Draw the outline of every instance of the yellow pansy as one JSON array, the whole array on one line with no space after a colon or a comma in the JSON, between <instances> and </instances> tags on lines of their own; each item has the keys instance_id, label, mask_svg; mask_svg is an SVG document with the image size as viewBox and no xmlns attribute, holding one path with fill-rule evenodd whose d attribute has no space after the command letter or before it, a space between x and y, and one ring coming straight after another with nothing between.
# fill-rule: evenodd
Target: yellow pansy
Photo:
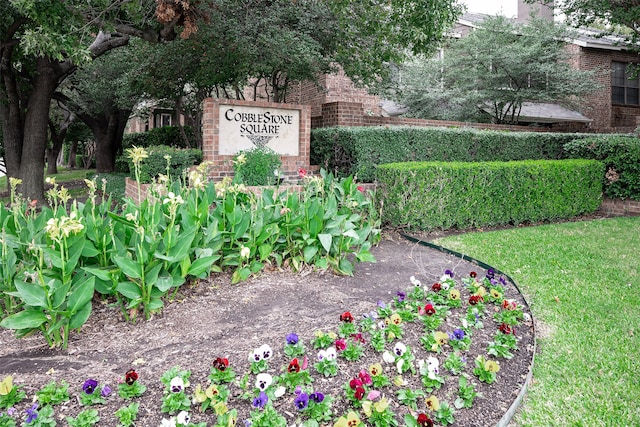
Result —
<instances>
[{"instance_id":1,"label":"yellow pansy","mask_svg":"<svg viewBox=\"0 0 640 427\"><path fill-rule=\"evenodd\" d=\"M447 333L441 331L437 331L433 334L437 344L440 346L447 344L449 338Z\"/></svg>"},{"instance_id":2,"label":"yellow pansy","mask_svg":"<svg viewBox=\"0 0 640 427\"><path fill-rule=\"evenodd\" d=\"M434 412L438 411L440 407L439 399L434 395L432 395L426 399L425 402L428 409Z\"/></svg>"},{"instance_id":3,"label":"yellow pansy","mask_svg":"<svg viewBox=\"0 0 640 427\"><path fill-rule=\"evenodd\" d=\"M9 394L12 391L13 387L13 380L12 376L6 376L0 383L0 395L5 396Z\"/></svg>"},{"instance_id":4,"label":"yellow pansy","mask_svg":"<svg viewBox=\"0 0 640 427\"><path fill-rule=\"evenodd\" d=\"M394 313L389 317L390 322L396 325L398 325L402 323L402 320L399 314L395 313Z\"/></svg>"},{"instance_id":5,"label":"yellow pansy","mask_svg":"<svg viewBox=\"0 0 640 427\"><path fill-rule=\"evenodd\" d=\"M491 289L490 293L492 297L492 298L496 299L500 299L502 298L502 294L496 289Z\"/></svg>"},{"instance_id":6,"label":"yellow pansy","mask_svg":"<svg viewBox=\"0 0 640 427\"><path fill-rule=\"evenodd\" d=\"M369 367L369 374L372 376L377 376L382 374L383 373L383 369L380 363L375 363Z\"/></svg>"},{"instance_id":7,"label":"yellow pansy","mask_svg":"<svg viewBox=\"0 0 640 427\"><path fill-rule=\"evenodd\" d=\"M203 403L207 398L207 397L206 393L202 391L201 386L202 385L198 384L194 392L194 396L193 399L194 403Z\"/></svg>"},{"instance_id":8,"label":"yellow pansy","mask_svg":"<svg viewBox=\"0 0 640 427\"><path fill-rule=\"evenodd\" d=\"M374 404L374 408L376 412L381 413L385 411L389 405L389 402L386 397L383 397L382 399Z\"/></svg>"},{"instance_id":9,"label":"yellow pansy","mask_svg":"<svg viewBox=\"0 0 640 427\"><path fill-rule=\"evenodd\" d=\"M486 288L485 290L484 286L480 286L475 294L483 297L486 295Z\"/></svg>"},{"instance_id":10,"label":"yellow pansy","mask_svg":"<svg viewBox=\"0 0 640 427\"><path fill-rule=\"evenodd\" d=\"M459 300L460 298L460 291L459 291L456 289L452 289L449 293L449 298L452 300Z\"/></svg>"},{"instance_id":11,"label":"yellow pansy","mask_svg":"<svg viewBox=\"0 0 640 427\"><path fill-rule=\"evenodd\" d=\"M228 408L225 402L221 401L218 401L214 406L214 410L217 416L222 415L223 415L228 412Z\"/></svg>"},{"instance_id":12,"label":"yellow pansy","mask_svg":"<svg viewBox=\"0 0 640 427\"><path fill-rule=\"evenodd\" d=\"M500 370L499 364L497 361L487 360L484 364L484 369L489 372L496 373Z\"/></svg>"},{"instance_id":13,"label":"yellow pansy","mask_svg":"<svg viewBox=\"0 0 640 427\"><path fill-rule=\"evenodd\" d=\"M206 396L210 399L212 399L217 396L219 392L216 384L213 384L207 388L205 392Z\"/></svg>"},{"instance_id":14,"label":"yellow pansy","mask_svg":"<svg viewBox=\"0 0 640 427\"><path fill-rule=\"evenodd\" d=\"M355 412L351 411L347 414L346 418L345 416L340 417L336 423L335 422L334 427L357 427L361 422L358 416Z\"/></svg>"},{"instance_id":15,"label":"yellow pansy","mask_svg":"<svg viewBox=\"0 0 640 427\"><path fill-rule=\"evenodd\" d=\"M367 417L371 417L372 413L372 402L367 400L362 402L362 407L363 411Z\"/></svg>"}]
</instances>

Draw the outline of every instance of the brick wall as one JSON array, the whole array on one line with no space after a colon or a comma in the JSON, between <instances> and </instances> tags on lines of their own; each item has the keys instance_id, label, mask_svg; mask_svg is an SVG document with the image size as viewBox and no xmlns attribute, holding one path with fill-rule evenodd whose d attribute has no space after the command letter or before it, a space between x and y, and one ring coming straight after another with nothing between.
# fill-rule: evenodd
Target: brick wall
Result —
<instances>
[{"instance_id":1,"label":"brick wall","mask_svg":"<svg viewBox=\"0 0 640 427\"><path fill-rule=\"evenodd\" d=\"M587 48L571 44L567 46L574 58L574 62L580 70L596 70L595 81L602 87L590 95L584 97L581 102L583 114L592 119L591 131L604 133L617 132L631 132L637 127L640 114L640 107L634 106L612 105L611 100L611 65L612 61L623 62L638 62L638 54L629 52Z\"/></svg>"},{"instance_id":2,"label":"brick wall","mask_svg":"<svg viewBox=\"0 0 640 427\"><path fill-rule=\"evenodd\" d=\"M310 170L310 140L311 122L309 105L298 105L268 102L258 102L207 98L203 104L203 121L202 125L203 143L203 160L210 163L209 172L210 178L216 180L233 175L233 166L232 162L234 155L219 155L219 127L218 122L220 105L254 106L267 108L300 110L299 144L297 156L280 155L282 166L280 171L285 180L297 179L299 167Z\"/></svg>"},{"instance_id":3,"label":"brick wall","mask_svg":"<svg viewBox=\"0 0 640 427\"><path fill-rule=\"evenodd\" d=\"M613 199L604 199L598 211L608 216L640 216L640 201L631 200Z\"/></svg>"}]
</instances>

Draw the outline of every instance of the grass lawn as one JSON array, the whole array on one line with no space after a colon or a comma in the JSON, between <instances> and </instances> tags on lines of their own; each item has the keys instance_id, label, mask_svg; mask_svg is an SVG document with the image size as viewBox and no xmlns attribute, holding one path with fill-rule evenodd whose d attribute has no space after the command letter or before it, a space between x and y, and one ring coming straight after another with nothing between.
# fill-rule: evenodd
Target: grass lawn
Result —
<instances>
[{"instance_id":1,"label":"grass lawn","mask_svg":"<svg viewBox=\"0 0 640 427\"><path fill-rule=\"evenodd\" d=\"M513 423L520 426L640 426L640 217L556 224L483 233L473 233L440 239L436 243L486 262L503 271L514 279L529 302L536 321L538 350L534 365L534 380Z\"/></svg>"},{"instance_id":2,"label":"grass lawn","mask_svg":"<svg viewBox=\"0 0 640 427\"><path fill-rule=\"evenodd\" d=\"M96 174L95 169L70 169L63 167L58 167L58 173L49 175L45 173L45 178L50 177L55 178L56 182L59 186L65 186L65 183L76 181L81 181L85 179L92 179L95 177L98 189L102 189L102 179L106 179L106 192L115 200L119 200L124 196L125 180L126 174L119 173L101 174ZM85 186L81 188L73 188L69 190L70 195L75 198L87 197L88 192ZM5 191L7 188L7 177L3 175L0 179L0 191ZM6 197L0 201L8 202L10 198Z\"/></svg>"}]
</instances>

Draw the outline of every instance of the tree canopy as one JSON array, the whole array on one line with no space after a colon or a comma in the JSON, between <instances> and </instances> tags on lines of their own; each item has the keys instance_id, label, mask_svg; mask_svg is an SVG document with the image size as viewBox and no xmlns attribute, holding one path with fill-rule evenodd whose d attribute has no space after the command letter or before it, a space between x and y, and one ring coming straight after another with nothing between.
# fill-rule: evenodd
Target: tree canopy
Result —
<instances>
[{"instance_id":1,"label":"tree canopy","mask_svg":"<svg viewBox=\"0 0 640 427\"><path fill-rule=\"evenodd\" d=\"M44 157L47 141L47 122L51 100L55 91L76 69L111 50L128 44L132 37L156 43L197 37L199 32L213 36L209 46L205 35L200 40L200 46L186 44L196 55L184 61L176 51L173 67L185 65L194 59L193 80L198 86L239 83L248 77L269 77L276 90L274 97L280 99L282 82L326 69L328 65L339 64L356 81L363 83L374 81L384 72L387 63L401 59L406 49L423 53L433 46L461 11L455 0L369 0L363 3L344 0L212 0L208 2L196 0L67 0L11 0L0 2L0 59L0 116L8 175L23 180L21 190L26 198L43 200ZM209 19L218 25L205 29L204 24ZM216 64L209 72L202 64Z\"/></svg>"},{"instance_id":2,"label":"tree canopy","mask_svg":"<svg viewBox=\"0 0 640 427\"><path fill-rule=\"evenodd\" d=\"M524 102L554 102L576 107L577 97L596 89L592 71L581 71L571 67L569 53L564 48L568 28L553 22L533 17L528 24L515 23L502 16L486 18L477 29L460 39L451 39L444 45L441 57L413 61L403 72L400 101L411 108L414 115L427 118L454 119L465 121L478 120L480 115L487 113L495 123L518 123L520 112Z\"/></svg>"}]
</instances>

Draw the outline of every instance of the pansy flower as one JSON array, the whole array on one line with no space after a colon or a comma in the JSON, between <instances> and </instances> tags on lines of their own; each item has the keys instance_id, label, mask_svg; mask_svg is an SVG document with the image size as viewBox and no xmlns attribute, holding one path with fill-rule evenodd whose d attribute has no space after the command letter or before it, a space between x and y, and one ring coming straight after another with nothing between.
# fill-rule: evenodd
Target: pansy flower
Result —
<instances>
[{"instance_id":1,"label":"pansy flower","mask_svg":"<svg viewBox=\"0 0 640 427\"><path fill-rule=\"evenodd\" d=\"M353 333L355 334L351 334L351 338L356 342L361 342L359 343L365 344L366 342L362 333Z\"/></svg>"},{"instance_id":2,"label":"pansy flower","mask_svg":"<svg viewBox=\"0 0 640 427\"><path fill-rule=\"evenodd\" d=\"M339 351L344 351L346 348L346 341L344 338L340 338L335 341L335 348Z\"/></svg>"},{"instance_id":3,"label":"pansy flower","mask_svg":"<svg viewBox=\"0 0 640 427\"><path fill-rule=\"evenodd\" d=\"M266 393L262 390L257 397L253 399L253 405L255 408L259 408L261 409L265 407L268 401L268 397Z\"/></svg>"},{"instance_id":4,"label":"pansy flower","mask_svg":"<svg viewBox=\"0 0 640 427\"><path fill-rule=\"evenodd\" d=\"M299 392L294 400L294 404L297 409L301 411L307 408L309 401L309 397L306 393L302 392Z\"/></svg>"},{"instance_id":5,"label":"pansy flower","mask_svg":"<svg viewBox=\"0 0 640 427\"><path fill-rule=\"evenodd\" d=\"M515 329L508 325L504 323L502 323L499 327L499 331L504 334L507 335L511 334L515 335Z\"/></svg>"},{"instance_id":6,"label":"pansy flower","mask_svg":"<svg viewBox=\"0 0 640 427\"><path fill-rule=\"evenodd\" d=\"M106 397L110 394L112 390L109 386L105 384L102 388L101 391L101 395L102 397Z\"/></svg>"},{"instance_id":7,"label":"pansy flower","mask_svg":"<svg viewBox=\"0 0 640 427\"><path fill-rule=\"evenodd\" d=\"M420 280L416 279L415 276L411 276L410 278L410 282L415 286L417 287L421 287L422 284L421 284Z\"/></svg>"},{"instance_id":8,"label":"pansy flower","mask_svg":"<svg viewBox=\"0 0 640 427\"><path fill-rule=\"evenodd\" d=\"M442 290L442 285L439 283L437 282L432 285L432 290L435 292L440 292L438 291Z\"/></svg>"},{"instance_id":9,"label":"pansy flower","mask_svg":"<svg viewBox=\"0 0 640 427\"><path fill-rule=\"evenodd\" d=\"M426 407L430 410L434 412L436 412L439 410L440 406L439 399L434 395L430 395L425 401Z\"/></svg>"},{"instance_id":10,"label":"pansy flower","mask_svg":"<svg viewBox=\"0 0 640 427\"><path fill-rule=\"evenodd\" d=\"M397 291L396 295L397 299L398 302L403 303L406 298L406 293L402 291Z\"/></svg>"},{"instance_id":11,"label":"pansy flower","mask_svg":"<svg viewBox=\"0 0 640 427\"><path fill-rule=\"evenodd\" d=\"M424 313L429 316L430 316L436 313L436 311L432 303L427 303L424 307Z\"/></svg>"},{"instance_id":12,"label":"pansy flower","mask_svg":"<svg viewBox=\"0 0 640 427\"><path fill-rule=\"evenodd\" d=\"M287 334L285 338L288 345L294 345L298 344L299 340L299 339L298 335L294 333Z\"/></svg>"},{"instance_id":13,"label":"pansy flower","mask_svg":"<svg viewBox=\"0 0 640 427\"><path fill-rule=\"evenodd\" d=\"M420 413L417 418L417 422L419 427L433 427L434 425L433 421L425 414L424 413Z\"/></svg>"},{"instance_id":14,"label":"pansy flower","mask_svg":"<svg viewBox=\"0 0 640 427\"><path fill-rule=\"evenodd\" d=\"M354 319L353 318L353 317L349 311L346 311L340 315L340 321L347 323L352 323Z\"/></svg>"},{"instance_id":15,"label":"pansy flower","mask_svg":"<svg viewBox=\"0 0 640 427\"><path fill-rule=\"evenodd\" d=\"M475 271L471 271L469 274L469 275L471 278L475 278L477 277L477 273Z\"/></svg>"},{"instance_id":16,"label":"pansy flower","mask_svg":"<svg viewBox=\"0 0 640 427\"><path fill-rule=\"evenodd\" d=\"M294 358L289 364L287 370L287 372L291 373L295 373L300 372L300 366L299 362L297 358Z\"/></svg>"},{"instance_id":17,"label":"pansy flower","mask_svg":"<svg viewBox=\"0 0 640 427\"><path fill-rule=\"evenodd\" d=\"M361 420L360 420L358 415L354 411L350 411L347 415L346 417L342 415L334 425L334 427L356 427L361 424Z\"/></svg>"},{"instance_id":18,"label":"pansy flower","mask_svg":"<svg viewBox=\"0 0 640 427\"><path fill-rule=\"evenodd\" d=\"M440 331L435 331L434 336L436 342L439 346L443 346L447 343L449 338L448 334Z\"/></svg>"},{"instance_id":19,"label":"pansy flower","mask_svg":"<svg viewBox=\"0 0 640 427\"><path fill-rule=\"evenodd\" d=\"M450 335L449 333L449 338L453 340L463 340L465 336L465 334L464 330L457 328L459 329L454 329L452 333Z\"/></svg>"},{"instance_id":20,"label":"pansy flower","mask_svg":"<svg viewBox=\"0 0 640 427\"><path fill-rule=\"evenodd\" d=\"M255 386L262 391L266 390L272 383L273 382L273 378L270 374L266 373L261 373L256 376L256 381Z\"/></svg>"},{"instance_id":21,"label":"pansy flower","mask_svg":"<svg viewBox=\"0 0 640 427\"><path fill-rule=\"evenodd\" d=\"M479 303L483 302L484 298L480 295L471 295L469 299L469 304L472 305L476 305Z\"/></svg>"},{"instance_id":22,"label":"pansy flower","mask_svg":"<svg viewBox=\"0 0 640 427\"><path fill-rule=\"evenodd\" d=\"M358 377L362 382L362 383L366 385L370 385L372 384L372 380L371 377L367 371L363 369L359 372Z\"/></svg>"},{"instance_id":23,"label":"pansy flower","mask_svg":"<svg viewBox=\"0 0 640 427\"><path fill-rule=\"evenodd\" d=\"M130 386L134 384L138 379L139 377L137 373L134 369L131 369L125 373L125 383Z\"/></svg>"},{"instance_id":24,"label":"pansy flower","mask_svg":"<svg viewBox=\"0 0 640 427\"><path fill-rule=\"evenodd\" d=\"M399 342L395 344L393 351L396 356L401 357L406 351L406 345L400 342Z\"/></svg>"},{"instance_id":25,"label":"pansy flower","mask_svg":"<svg viewBox=\"0 0 640 427\"><path fill-rule=\"evenodd\" d=\"M29 424L36 420L38 416L38 412L37 411L38 407L38 403L34 403L31 408L27 409L26 408L27 417L25 421L25 424Z\"/></svg>"},{"instance_id":26,"label":"pansy flower","mask_svg":"<svg viewBox=\"0 0 640 427\"><path fill-rule=\"evenodd\" d=\"M446 271L445 269L444 275L450 277L448 278L452 278L454 277L454 273L449 269L447 269Z\"/></svg>"},{"instance_id":27,"label":"pansy flower","mask_svg":"<svg viewBox=\"0 0 640 427\"><path fill-rule=\"evenodd\" d=\"M98 385L98 382L94 379L89 378L85 381L82 387L82 391L83 390L85 394L93 394L93 393L96 389Z\"/></svg>"},{"instance_id":28,"label":"pansy flower","mask_svg":"<svg viewBox=\"0 0 640 427\"><path fill-rule=\"evenodd\" d=\"M335 347L330 347L325 350L320 350L318 353L318 360L321 361L326 359L327 360L334 360L337 358L336 349Z\"/></svg>"},{"instance_id":29,"label":"pansy flower","mask_svg":"<svg viewBox=\"0 0 640 427\"><path fill-rule=\"evenodd\" d=\"M494 373L495 373L499 372L500 368L498 361L486 360L484 364L484 369L489 372Z\"/></svg>"},{"instance_id":30,"label":"pansy flower","mask_svg":"<svg viewBox=\"0 0 640 427\"><path fill-rule=\"evenodd\" d=\"M180 377L175 377L171 380L170 385L170 391L173 393L177 393L181 392L184 388L184 380Z\"/></svg>"},{"instance_id":31,"label":"pansy flower","mask_svg":"<svg viewBox=\"0 0 640 427\"><path fill-rule=\"evenodd\" d=\"M219 357L214 360L212 364L214 368L220 371L224 371L228 368L229 364L229 362L227 358L223 358Z\"/></svg>"},{"instance_id":32,"label":"pansy flower","mask_svg":"<svg viewBox=\"0 0 640 427\"><path fill-rule=\"evenodd\" d=\"M369 374L372 376L377 376L382 374L383 373L383 369L380 363L376 363L370 366L369 367Z\"/></svg>"},{"instance_id":33,"label":"pansy flower","mask_svg":"<svg viewBox=\"0 0 640 427\"><path fill-rule=\"evenodd\" d=\"M316 403L322 403L324 400L324 394L320 392L315 392L310 395L309 394L309 399Z\"/></svg>"},{"instance_id":34,"label":"pansy flower","mask_svg":"<svg viewBox=\"0 0 640 427\"><path fill-rule=\"evenodd\" d=\"M187 411L181 411L177 416L177 418L176 419L179 424L185 425L185 426L189 424L191 419Z\"/></svg>"},{"instance_id":35,"label":"pansy flower","mask_svg":"<svg viewBox=\"0 0 640 427\"><path fill-rule=\"evenodd\" d=\"M456 289L452 289L449 293L449 298L452 300L459 300L460 298L460 291L459 291Z\"/></svg>"},{"instance_id":36,"label":"pansy flower","mask_svg":"<svg viewBox=\"0 0 640 427\"><path fill-rule=\"evenodd\" d=\"M399 314L397 313L393 313L389 318L385 319L386 324L388 325L392 324L396 325L400 325L402 322L402 320Z\"/></svg>"}]
</instances>

